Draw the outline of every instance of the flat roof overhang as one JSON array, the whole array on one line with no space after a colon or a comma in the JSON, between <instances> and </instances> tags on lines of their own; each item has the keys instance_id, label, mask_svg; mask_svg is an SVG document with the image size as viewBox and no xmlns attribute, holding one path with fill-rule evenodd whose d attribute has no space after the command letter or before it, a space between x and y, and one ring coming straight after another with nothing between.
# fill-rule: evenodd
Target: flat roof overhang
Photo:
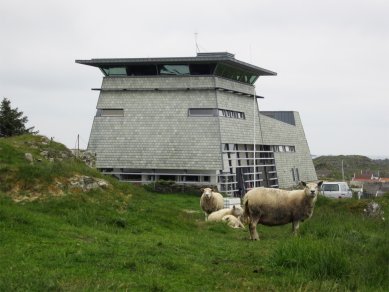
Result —
<instances>
[{"instance_id":1,"label":"flat roof overhang","mask_svg":"<svg viewBox=\"0 0 389 292\"><path fill-rule=\"evenodd\" d=\"M88 60L77 60L74 62L81 64L92 66L100 68L136 65L163 65L167 64L171 65L188 64L203 64L210 63L223 64L253 73L259 76L274 76L278 73L259 67L255 66L245 62L235 59L233 54L225 52L218 53L198 53L196 57L174 57L152 58L95 58Z\"/></svg>"}]
</instances>

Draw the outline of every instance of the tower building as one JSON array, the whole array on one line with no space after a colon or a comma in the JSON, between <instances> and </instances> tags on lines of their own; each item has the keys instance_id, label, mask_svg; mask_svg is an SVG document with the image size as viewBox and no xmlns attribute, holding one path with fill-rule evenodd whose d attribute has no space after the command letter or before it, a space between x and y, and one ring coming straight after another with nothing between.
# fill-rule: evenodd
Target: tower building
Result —
<instances>
[{"instance_id":1,"label":"tower building","mask_svg":"<svg viewBox=\"0 0 389 292\"><path fill-rule=\"evenodd\" d=\"M273 76L277 73L237 60L231 53L199 53L194 57L106 59L76 60L77 63L96 67L100 69L104 76L101 88L94 89L100 92L87 150L96 153L96 167L105 173L117 176L121 180L142 183L149 183L162 179L175 181L181 184L218 185L219 191L231 196L241 194L254 186L280 187L285 188L294 186L301 180L317 180L315 171L299 114L293 111L277 111L267 112L259 111L254 84L260 76Z\"/></svg>"}]
</instances>

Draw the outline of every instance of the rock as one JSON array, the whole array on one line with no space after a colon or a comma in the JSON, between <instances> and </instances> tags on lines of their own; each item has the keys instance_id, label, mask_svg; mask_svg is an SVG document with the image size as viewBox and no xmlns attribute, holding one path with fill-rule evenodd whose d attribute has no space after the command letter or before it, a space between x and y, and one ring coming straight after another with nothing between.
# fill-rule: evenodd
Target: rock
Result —
<instances>
[{"instance_id":1,"label":"rock","mask_svg":"<svg viewBox=\"0 0 389 292\"><path fill-rule=\"evenodd\" d=\"M34 159L33 158L32 154L30 153L25 153L25 159L31 164L33 164Z\"/></svg>"},{"instance_id":2,"label":"rock","mask_svg":"<svg viewBox=\"0 0 389 292\"><path fill-rule=\"evenodd\" d=\"M371 201L367 206L365 210L364 208L364 212L367 217L371 217L380 218L383 220L385 220L384 216L384 212L381 207L378 203Z\"/></svg>"},{"instance_id":3,"label":"rock","mask_svg":"<svg viewBox=\"0 0 389 292\"><path fill-rule=\"evenodd\" d=\"M46 158L47 160L49 153L50 152L46 150L41 152L40 151L40 155Z\"/></svg>"},{"instance_id":4,"label":"rock","mask_svg":"<svg viewBox=\"0 0 389 292\"><path fill-rule=\"evenodd\" d=\"M81 176L77 175L69 179L70 187L71 188L76 189L80 189L85 192L92 190L101 189L105 189L109 187L109 184L105 180L91 177L87 176Z\"/></svg>"}]
</instances>

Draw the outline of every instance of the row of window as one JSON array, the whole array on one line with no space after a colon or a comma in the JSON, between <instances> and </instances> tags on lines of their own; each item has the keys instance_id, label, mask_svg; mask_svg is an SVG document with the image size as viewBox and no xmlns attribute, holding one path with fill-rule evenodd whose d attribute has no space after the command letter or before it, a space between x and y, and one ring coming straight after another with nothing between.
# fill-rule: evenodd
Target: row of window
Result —
<instances>
[{"instance_id":1,"label":"row of window","mask_svg":"<svg viewBox=\"0 0 389 292\"><path fill-rule=\"evenodd\" d=\"M257 80L258 76L257 74L249 71L239 69L235 67L223 64L209 63L203 64L155 64L133 65L118 67L108 66L100 68L106 76L142 76L165 75L214 75L245 83L252 84Z\"/></svg>"},{"instance_id":2,"label":"row of window","mask_svg":"<svg viewBox=\"0 0 389 292\"><path fill-rule=\"evenodd\" d=\"M225 117L239 119L245 119L245 114L242 112L237 111L229 110L214 108L190 108L188 111L188 115L192 117L217 117L217 116L221 117Z\"/></svg>"},{"instance_id":3,"label":"row of window","mask_svg":"<svg viewBox=\"0 0 389 292\"><path fill-rule=\"evenodd\" d=\"M271 146L273 151L276 152L296 152L295 147L295 146L279 145L275 145Z\"/></svg>"},{"instance_id":4,"label":"row of window","mask_svg":"<svg viewBox=\"0 0 389 292\"><path fill-rule=\"evenodd\" d=\"M213 117L217 116L224 117L240 119L245 119L245 114L242 112L235 111L222 109L208 108L193 108L188 110L188 115L192 117ZM96 115L98 117L123 117L124 115L124 110L122 109L98 109Z\"/></svg>"},{"instance_id":5,"label":"row of window","mask_svg":"<svg viewBox=\"0 0 389 292\"><path fill-rule=\"evenodd\" d=\"M261 151L286 152L296 152L295 146L287 145L256 145L256 152ZM253 144L223 144L223 150L226 151L249 151L253 152Z\"/></svg>"}]
</instances>

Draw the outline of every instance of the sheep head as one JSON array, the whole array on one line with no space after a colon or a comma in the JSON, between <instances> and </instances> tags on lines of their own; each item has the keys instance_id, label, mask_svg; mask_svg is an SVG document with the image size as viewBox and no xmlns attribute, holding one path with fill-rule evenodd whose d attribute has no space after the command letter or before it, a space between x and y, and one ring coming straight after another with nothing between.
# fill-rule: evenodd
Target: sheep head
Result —
<instances>
[{"instance_id":1,"label":"sheep head","mask_svg":"<svg viewBox=\"0 0 389 292\"><path fill-rule=\"evenodd\" d=\"M316 198L320 190L321 184L322 186L323 181L319 181L318 183L308 183L301 181L301 183L304 187L304 191L306 196L309 197Z\"/></svg>"},{"instance_id":2,"label":"sheep head","mask_svg":"<svg viewBox=\"0 0 389 292\"><path fill-rule=\"evenodd\" d=\"M212 189L210 188L203 188L205 189L201 189L202 193L202 194L206 199L210 199L212 195Z\"/></svg>"}]
</instances>

